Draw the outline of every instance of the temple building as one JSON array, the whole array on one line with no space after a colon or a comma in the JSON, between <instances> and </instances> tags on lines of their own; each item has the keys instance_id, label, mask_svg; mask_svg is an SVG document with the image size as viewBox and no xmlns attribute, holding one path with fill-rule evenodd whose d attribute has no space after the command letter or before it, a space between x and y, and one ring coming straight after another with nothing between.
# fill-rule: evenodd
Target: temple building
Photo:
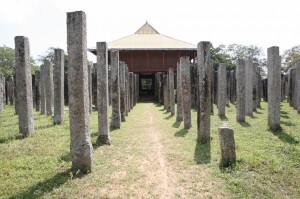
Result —
<instances>
[{"instance_id":1,"label":"temple building","mask_svg":"<svg viewBox=\"0 0 300 199\"><path fill-rule=\"evenodd\" d=\"M108 44L108 51L117 50L119 51L119 60L124 61L128 66L129 72L133 72L139 75L140 95L154 95L155 78L154 77L156 72L167 72L168 68L172 68L176 71L177 64L182 56L188 56L192 59L196 58L197 50L195 45L166 36L161 34L156 30L147 22L143 26L138 29L135 33L129 36L119 39L113 41ZM90 49L88 50L94 54L96 54L96 49Z\"/></svg>"}]
</instances>

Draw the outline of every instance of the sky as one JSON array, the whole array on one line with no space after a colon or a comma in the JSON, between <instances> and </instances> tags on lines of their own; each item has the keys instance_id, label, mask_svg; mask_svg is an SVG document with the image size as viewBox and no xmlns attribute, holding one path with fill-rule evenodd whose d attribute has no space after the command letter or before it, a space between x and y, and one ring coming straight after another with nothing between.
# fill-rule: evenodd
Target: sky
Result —
<instances>
[{"instance_id":1,"label":"sky","mask_svg":"<svg viewBox=\"0 0 300 199\"><path fill-rule=\"evenodd\" d=\"M109 42L133 34L147 21L161 34L197 45L201 41L210 41L215 47L221 44L228 45L234 43L245 45L256 45L262 48L266 56L267 47L279 46L281 52L299 44L300 32L300 25L299 0L177 0L0 0L0 46L5 45L14 49L14 37L22 35L29 38L31 55L36 58L40 55L44 55L49 47L59 48L67 50L66 19L66 13L80 10L85 12L87 16L87 44L88 48L96 47L96 42L104 41ZM95 56L88 52L88 59L95 62Z\"/></svg>"}]
</instances>

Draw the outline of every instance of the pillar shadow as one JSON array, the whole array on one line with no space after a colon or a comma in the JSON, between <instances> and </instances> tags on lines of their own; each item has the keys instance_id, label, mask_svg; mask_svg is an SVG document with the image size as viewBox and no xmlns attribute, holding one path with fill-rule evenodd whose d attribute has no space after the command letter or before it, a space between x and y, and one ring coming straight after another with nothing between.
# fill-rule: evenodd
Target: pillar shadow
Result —
<instances>
[{"instance_id":1,"label":"pillar shadow","mask_svg":"<svg viewBox=\"0 0 300 199\"><path fill-rule=\"evenodd\" d=\"M220 120L223 121L228 121L228 118L225 116L219 116Z\"/></svg>"},{"instance_id":2,"label":"pillar shadow","mask_svg":"<svg viewBox=\"0 0 300 199\"><path fill-rule=\"evenodd\" d=\"M194 161L198 164L207 164L211 162L211 144L210 142L204 143L199 143L197 140L194 155Z\"/></svg>"},{"instance_id":3,"label":"pillar shadow","mask_svg":"<svg viewBox=\"0 0 300 199\"><path fill-rule=\"evenodd\" d=\"M161 109L158 110L160 111L164 111L166 109L163 108Z\"/></svg>"},{"instance_id":4,"label":"pillar shadow","mask_svg":"<svg viewBox=\"0 0 300 199\"><path fill-rule=\"evenodd\" d=\"M246 121L244 122L237 122L243 127L251 127L251 124Z\"/></svg>"},{"instance_id":5,"label":"pillar shadow","mask_svg":"<svg viewBox=\"0 0 300 199\"><path fill-rule=\"evenodd\" d=\"M173 135L176 137L185 137L188 132L188 129L183 129L185 128L182 129L178 131Z\"/></svg>"},{"instance_id":6,"label":"pillar shadow","mask_svg":"<svg viewBox=\"0 0 300 199\"><path fill-rule=\"evenodd\" d=\"M259 114L264 114L262 112L258 111L258 107L254 112L254 113Z\"/></svg>"},{"instance_id":7,"label":"pillar shadow","mask_svg":"<svg viewBox=\"0 0 300 199\"><path fill-rule=\"evenodd\" d=\"M48 193L61 186L71 179L71 170L69 169L63 172L59 173L58 173L51 178L38 183L35 185L34 185L27 190L23 192L17 194L10 197L9 196L10 199L19 198L29 198L33 199L40 198L47 193Z\"/></svg>"},{"instance_id":8,"label":"pillar shadow","mask_svg":"<svg viewBox=\"0 0 300 199\"><path fill-rule=\"evenodd\" d=\"M175 128L179 128L179 127L182 122L183 121L177 121L173 123L172 127Z\"/></svg>"},{"instance_id":9,"label":"pillar shadow","mask_svg":"<svg viewBox=\"0 0 300 199\"><path fill-rule=\"evenodd\" d=\"M281 128L275 131L268 130L271 131L273 135L277 136L281 141L289 144L299 144L299 141L297 140L292 136L288 134Z\"/></svg>"},{"instance_id":10,"label":"pillar shadow","mask_svg":"<svg viewBox=\"0 0 300 199\"><path fill-rule=\"evenodd\" d=\"M164 118L164 119L168 120L176 115L174 114L170 114L170 115Z\"/></svg>"},{"instance_id":11,"label":"pillar shadow","mask_svg":"<svg viewBox=\"0 0 300 199\"><path fill-rule=\"evenodd\" d=\"M50 124L38 126L34 129L39 130L50 128L56 125L52 123Z\"/></svg>"},{"instance_id":12,"label":"pillar shadow","mask_svg":"<svg viewBox=\"0 0 300 199\"><path fill-rule=\"evenodd\" d=\"M15 140L19 140L23 139L23 136L19 134L15 135L12 135L8 137L4 137L0 138L0 144L4 144L11 141Z\"/></svg>"},{"instance_id":13,"label":"pillar shadow","mask_svg":"<svg viewBox=\"0 0 300 199\"><path fill-rule=\"evenodd\" d=\"M280 124L287 126L297 126L295 124L289 121L282 121L281 119Z\"/></svg>"},{"instance_id":14,"label":"pillar shadow","mask_svg":"<svg viewBox=\"0 0 300 199\"><path fill-rule=\"evenodd\" d=\"M280 111L280 114L283 115L288 115L289 113L285 111Z\"/></svg>"},{"instance_id":15,"label":"pillar shadow","mask_svg":"<svg viewBox=\"0 0 300 199\"><path fill-rule=\"evenodd\" d=\"M257 118L257 117L253 115L249 115L249 117L253 119Z\"/></svg>"}]
</instances>

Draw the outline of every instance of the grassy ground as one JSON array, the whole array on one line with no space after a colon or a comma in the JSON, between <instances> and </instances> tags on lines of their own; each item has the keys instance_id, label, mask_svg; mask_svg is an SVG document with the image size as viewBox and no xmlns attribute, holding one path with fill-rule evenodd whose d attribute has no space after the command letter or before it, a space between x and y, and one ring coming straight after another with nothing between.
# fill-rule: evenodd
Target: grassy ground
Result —
<instances>
[{"instance_id":1,"label":"grassy ground","mask_svg":"<svg viewBox=\"0 0 300 199\"><path fill-rule=\"evenodd\" d=\"M175 116L170 116L162 107L152 103L140 103L128 114L127 121L122 123L122 128L111 132L113 146L95 146L97 135L97 112L91 113L91 135L94 146L94 170L87 175L75 174L70 173L68 110L65 110L66 121L60 126L52 126L52 118L35 113L35 125L36 133L31 137L22 140L18 134L18 121L12 106L6 106L4 112L0 113L0 198L97 198L101 197L114 198L278 198L300 198L300 143L300 116L286 103L282 103L281 109L281 120L282 130L275 132L267 131L267 104L262 102L262 107L251 117L246 118L247 122L240 124L235 122L235 112L234 105L230 104L226 111L226 118L220 119L216 114L212 116L211 143L203 145L196 143L196 111L192 112L193 127L189 130L183 129L183 123L175 123ZM238 163L234 169L219 169L220 153L218 129L224 121L234 130Z\"/></svg>"}]
</instances>

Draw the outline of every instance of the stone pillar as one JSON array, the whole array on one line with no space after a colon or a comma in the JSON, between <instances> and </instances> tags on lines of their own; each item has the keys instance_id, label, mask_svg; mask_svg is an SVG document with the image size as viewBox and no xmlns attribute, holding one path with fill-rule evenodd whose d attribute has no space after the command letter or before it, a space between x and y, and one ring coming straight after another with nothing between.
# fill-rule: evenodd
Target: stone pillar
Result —
<instances>
[{"instance_id":1,"label":"stone pillar","mask_svg":"<svg viewBox=\"0 0 300 199\"><path fill-rule=\"evenodd\" d=\"M137 74L136 77L136 104L138 102L139 98L139 74Z\"/></svg>"},{"instance_id":2,"label":"stone pillar","mask_svg":"<svg viewBox=\"0 0 300 199\"><path fill-rule=\"evenodd\" d=\"M247 59L245 65L246 63L245 70L245 111L246 115L251 116L253 115L253 101L252 103L253 97L253 62L251 58Z\"/></svg>"},{"instance_id":3,"label":"stone pillar","mask_svg":"<svg viewBox=\"0 0 300 199\"><path fill-rule=\"evenodd\" d=\"M40 84L40 90L41 106L41 113L42 115L46 114L46 102L45 87L45 69L44 65L41 65L40 70L41 68L41 72L40 75L41 73Z\"/></svg>"},{"instance_id":4,"label":"stone pillar","mask_svg":"<svg viewBox=\"0 0 300 199\"><path fill-rule=\"evenodd\" d=\"M64 114L64 51L61 49L55 49L54 60L54 92L54 124L60 124L63 122Z\"/></svg>"},{"instance_id":5,"label":"stone pillar","mask_svg":"<svg viewBox=\"0 0 300 199\"><path fill-rule=\"evenodd\" d=\"M93 65L92 80L92 92L91 90L92 94L91 93L92 97L92 104L94 104L94 110L98 111L98 102L97 98L98 94L97 89L98 91L97 86L97 63L94 63Z\"/></svg>"},{"instance_id":6,"label":"stone pillar","mask_svg":"<svg viewBox=\"0 0 300 199\"><path fill-rule=\"evenodd\" d=\"M109 94L108 85L108 56L107 43L105 42L97 42L97 71L99 71L97 74L97 83L98 93L101 93L101 95L98 95L98 102L99 106L98 115L98 134L97 143L100 144L110 144L111 142L110 136L109 133L109 99L108 92Z\"/></svg>"},{"instance_id":7,"label":"stone pillar","mask_svg":"<svg viewBox=\"0 0 300 199\"><path fill-rule=\"evenodd\" d=\"M130 90L129 94L130 108L131 110L133 107L133 75L135 75L131 72L129 72L129 90Z\"/></svg>"},{"instance_id":8,"label":"stone pillar","mask_svg":"<svg viewBox=\"0 0 300 199\"><path fill-rule=\"evenodd\" d=\"M214 78L214 70L212 67L211 78L212 76L211 81L211 114L214 114L214 93L218 91L216 91L214 89L214 83L215 85Z\"/></svg>"},{"instance_id":9,"label":"stone pillar","mask_svg":"<svg viewBox=\"0 0 300 199\"><path fill-rule=\"evenodd\" d=\"M40 71L36 70L35 73L35 85L32 86L35 86L36 92L36 111L39 112L40 110L41 103L40 100Z\"/></svg>"},{"instance_id":10,"label":"stone pillar","mask_svg":"<svg viewBox=\"0 0 300 199\"><path fill-rule=\"evenodd\" d=\"M209 42L200 42L198 43L197 54L198 60L197 65L198 63L198 74L199 104L197 110L197 141L203 143L210 142L210 125L211 103L211 75L212 65L210 49L211 49L211 43Z\"/></svg>"},{"instance_id":11,"label":"stone pillar","mask_svg":"<svg viewBox=\"0 0 300 199\"><path fill-rule=\"evenodd\" d=\"M167 112L170 112L171 111L170 96L170 85L169 87L170 83L169 78L169 73L167 73L167 84L166 82L167 88L167 96L166 94L167 100L166 99L167 105Z\"/></svg>"},{"instance_id":12,"label":"stone pillar","mask_svg":"<svg viewBox=\"0 0 300 199\"><path fill-rule=\"evenodd\" d=\"M167 82L167 75L165 74L163 74L163 94L164 98L163 96L164 100L163 102L164 106L164 109L167 109L168 107L167 99L168 97L167 98L168 93Z\"/></svg>"},{"instance_id":13,"label":"stone pillar","mask_svg":"<svg viewBox=\"0 0 300 199\"><path fill-rule=\"evenodd\" d=\"M236 104L237 122L245 122L245 60L243 59L238 59L236 65L237 65L236 70Z\"/></svg>"},{"instance_id":14,"label":"stone pillar","mask_svg":"<svg viewBox=\"0 0 300 199\"><path fill-rule=\"evenodd\" d=\"M109 95L109 105L113 104L112 103L112 88L111 73L111 67L109 64L108 71L108 87L109 91L108 89Z\"/></svg>"},{"instance_id":15,"label":"stone pillar","mask_svg":"<svg viewBox=\"0 0 300 199\"><path fill-rule=\"evenodd\" d=\"M137 105L136 104L136 95L137 89L136 84L137 78L136 74L133 73L133 106Z\"/></svg>"},{"instance_id":16,"label":"stone pillar","mask_svg":"<svg viewBox=\"0 0 300 199\"><path fill-rule=\"evenodd\" d=\"M280 128L280 113L281 91L281 64L280 66L281 61L279 55L279 47L269 47L267 51L267 56L268 78L268 124L271 130L274 131Z\"/></svg>"},{"instance_id":17,"label":"stone pillar","mask_svg":"<svg viewBox=\"0 0 300 199\"><path fill-rule=\"evenodd\" d=\"M260 106L261 96L261 89L262 91L261 87L262 87L261 81L260 68L258 68L257 75L257 91L256 96L257 94L256 101L256 107L258 108L262 107Z\"/></svg>"},{"instance_id":18,"label":"stone pillar","mask_svg":"<svg viewBox=\"0 0 300 199\"><path fill-rule=\"evenodd\" d=\"M54 108L52 99L53 97L53 69L52 65L49 60L44 60L45 74L44 79L45 83L45 87L46 105L46 115L51 116L53 115L53 110Z\"/></svg>"},{"instance_id":19,"label":"stone pillar","mask_svg":"<svg viewBox=\"0 0 300 199\"><path fill-rule=\"evenodd\" d=\"M120 89L119 70L119 52L117 51L111 51L111 70L112 90L112 107L111 126L113 128L119 128L121 127L121 123L120 104Z\"/></svg>"},{"instance_id":20,"label":"stone pillar","mask_svg":"<svg viewBox=\"0 0 300 199\"><path fill-rule=\"evenodd\" d=\"M162 85L163 87L162 80L162 73L159 72L158 75L158 91L159 89L158 94L158 103L161 104L163 103L163 90Z\"/></svg>"},{"instance_id":21,"label":"stone pillar","mask_svg":"<svg viewBox=\"0 0 300 199\"><path fill-rule=\"evenodd\" d=\"M126 63L125 65L125 97L126 101L125 108L125 116L128 116L128 112L130 111L129 104L130 104L129 99L129 78L128 67Z\"/></svg>"},{"instance_id":22,"label":"stone pillar","mask_svg":"<svg viewBox=\"0 0 300 199\"><path fill-rule=\"evenodd\" d=\"M8 89L9 87L8 92L8 96L10 105L14 105L15 104L14 91L15 91L14 84L14 78L12 77L10 77L8 83Z\"/></svg>"},{"instance_id":23,"label":"stone pillar","mask_svg":"<svg viewBox=\"0 0 300 199\"><path fill-rule=\"evenodd\" d=\"M218 98L218 115L221 117L225 117L225 109L227 98L227 93L226 95L227 88L226 84L227 80L226 66L224 63L220 63L219 65L218 72L218 90L217 94Z\"/></svg>"},{"instance_id":24,"label":"stone pillar","mask_svg":"<svg viewBox=\"0 0 300 199\"><path fill-rule=\"evenodd\" d=\"M30 53L29 42L28 38L21 36L17 36L15 39L15 51L16 73L16 79L18 103L19 129L20 134L24 137L34 134L34 123L32 101L32 81L30 61Z\"/></svg>"},{"instance_id":25,"label":"stone pillar","mask_svg":"<svg viewBox=\"0 0 300 199\"><path fill-rule=\"evenodd\" d=\"M182 79L181 74L181 67L180 63L177 63L177 90L176 88L177 94L176 93L177 99L177 107L176 120L177 122L181 122L183 119L182 101L182 84L181 77Z\"/></svg>"},{"instance_id":26,"label":"stone pillar","mask_svg":"<svg viewBox=\"0 0 300 199\"><path fill-rule=\"evenodd\" d=\"M180 60L180 65L181 81L176 83L180 83L182 87L182 107L184 126L185 129L189 129L191 126L191 77L190 68L189 57L181 57Z\"/></svg>"},{"instance_id":27,"label":"stone pillar","mask_svg":"<svg viewBox=\"0 0 300 199\"><path fill-rule=\"evenodd\" d=\"M4 90L5 88L3 84L4 75L1 73L0 74L0 112L4 111Z\"/></svg>"},{"instance_id":28,"label":"stone pillar","mask_svg":"<svg viewBox=\"0 0 300 199\"><path fill-rule=\"evenodd\" d=\"M89 113L92 113L92 67L90 63L88 65L88 87L89 93L88 91L89 97Z\"/></svg>"},{"instance_id":29,"label":"stone pillar","mask_svg":"<svg viewBox=\"0 0 300 199\"><path fill-rule=\"evenodd\" d=\"M231 82L230 86L231 84L230 93L231 91L230 98L230 102L233 103L236 101L236 78L235 71L233 70L231 71L230 72L230 78Z\"/></svg>"},{"instance_id":30,"label":"stone pillar","mask_svg":"<svg viewBox=\"0 0 300 199\"><path fill-rule=\"evenodd\" d=\"M175 102L174 87L174 73L173 68L169 68L168 73L169 71L169 89L170 105L170 109L171 115L174 115L175 113Z\"/></svg>"},{"instance_id":31,"label":"stone pillar","mask_svg":"<svg viewBox=\"0 0 300 199\"><path fill-rule=\"evenodd\" d=\"M36 79L35 81L35 75L32 75L32 93L33 107L35 110L36 106L36 90L35 83Z\"/></svg>"},{"instance_id":32,"label":"stone pillar","mask_svg":"<svg viewBox=\"0 0 300 199\"><path fill-rule=\"evenodd\" d=\"M70 152L72 164L72 170L74 171L79 170L83 172L87 172L91 171L93 162L92 155L93 148L91 143L90 132L89 111L88 96L87 51L86 24L86 17L85 13L81 11L67 13L67 45L69 60L68 78L69 94L69 108L70 130Z\"/></svg>"},{"instance_id":33,"label":"stone pillar","mask_svg":"<svg viewBox=\"0 0 300 199\"><path fill-rule=\"evenodd\" d=\"M125 80L125 63L124 61L120 61L119 64L119 70L120 86L120 107L121 117L121 121L125 121L126 111L126 98L125 94L126 92L125 87L126 89Z\"/></svg>"},{"instance_id":34,"label":"stone pillar","mask_svg":"<svg viewBox=\"0 0 300 199\"><path fill-rule=\"evenodd\" d=\"M220 127L219 130L219 136L221 151L221 164L219 164L223 167L226 167L235 165L236 161L235 143L234 136L234 132L232 129L225 127Z\"/></svg>"},{"instance_id":35,"label":"stone pillar","mask_svg":"<svg viewBox=\"0 0 300 199\"><path fill-rule=\"evenodd\" d=\"M296 75L296 87L297 93L296 100L297 108L296 106L298 114L300 114L300 60L297 60L295 71Z\"/></svg>"}]
</instances>

